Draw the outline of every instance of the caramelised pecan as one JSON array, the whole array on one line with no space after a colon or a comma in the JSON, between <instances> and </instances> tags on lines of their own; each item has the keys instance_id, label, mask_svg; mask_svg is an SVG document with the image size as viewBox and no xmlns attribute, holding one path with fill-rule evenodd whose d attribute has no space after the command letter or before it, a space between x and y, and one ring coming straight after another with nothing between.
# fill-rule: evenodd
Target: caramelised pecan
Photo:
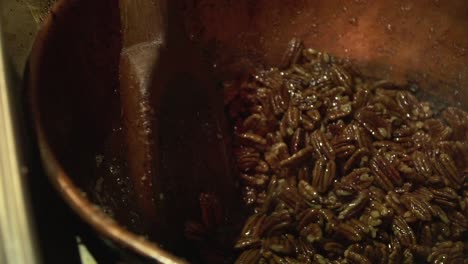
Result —
<instances>
[{"instance_id":1,"label":"caramelised pecan","mask_svg":"<svg viewBox=\"0 0 468 264\"><path fill-rule=\"evenodd\" d=\"M319 209L312 208L305 210L299 214L297 218L299 221L297 227L298 230L302 230L305 227L311 223L317 223L322 226L324 226L326 232L329 233L334 229L337 224L337 220L336 217L331 210L325 209Z\"/></svg>"},{"instance_id":2,"label":"caramelised pecan","mask_svg":"<svg viewBox=\"0 0 468 264\"><path fill-rule=\"evenodd\" d=\"M286 159L290 156L289 153L287 145L285 143L281 142L282 143L277 143L270 148L265 154L265 160L267 161L271 168L275 169L279 167L280 167L280 163L281 161Z\"/></svg>"},{"instance_id":3,"label":"caramelised pecan","mask_svg":"<svg viewBox=\"0 0 468 264\"><path fill-rule=\"evenodd\" d=\"M240 174L240 178L244 185L255 188L256 187L262 188L263 187L268 183L269 177L263 174L259 174L251 175L243 173L244 174Z\"/></svg>"},{"instance_id":4,"label":"caramelised pecan","mask_svg":"<svg viewBox=\"0 0 468 264\"><path fill-rule=\"evenodd\" d=\"M355 153L356 148L355 143L353 138L349 136L341 136L334 139L332 145L336 154L337 159L338 158L346 158L350 156L354 153Z\"/></svg>"},{"instance_id":5,"label":"caramelised pecan","mask_svg":"<svg viewBox=\"0 0 468 264\"><path fill-rule=\"evenodd\" d=\"M249 247L256 246L260 245L263 225L266 218L265 214L254 214L247 219L241 232L241 235L234 247L239 249Z\"/></svg>"},{"instance_id":6,"label":"caramelised pecan","mask_svg":"<svg viewBox=\"0 0 468 264\"><path fill-rule=\"evenodd\" d=\"M352 113L352 104L347 97L343 97L338 100L336 100L331 103L332 107L329 107L327 111L326 119L331 120L331 121L338 120L344 118L348 116Z\"/></svg>"},{"instance_id":7,"label":"caramelised pecan","mask_svg":"<svg viewBox=\"0 0 468 264\"><path fill-rule=\"evenodd\" d=\"M310 143L314 150L317 158L325 157L329 160L334 160L335 158L335 152L332 145L328 139L326 138L325 134L319 131L316 131L310 135Z\"/></svg>"},{"instance_id":8,"label":"caramelised pecan","mask_svg":"<svg viewBox=\"0 0 468 264\"><path fill-rule=\"evenodd\" d=\"M388 138L392 135L391 124L383 118L376 113L374 109L366 107L367 108L363 108L356 113L355 117L358 122L372 134L376 139L381 140Z\"/></svg>"},{"instance_id":9,"label":"caramelised pecan","mask_svg":"<svg viewBox=\"0 0 468 264\"><path fill-rule=\"evenodd\" d=\"M367 89L363 88L364 89L357 89L356 93L353 96L353 104L355 109L359 109L367 105L372 95L371 91Z\"/></svg>"},{"instance_id":10,"label":"caramelised pecan","mask_svg":"<svg viewBox=\"0 0 468 264\"><path fill-rule=\"evenodd\" d=\"M265 135L268 131L268 126L266 117L262 114L256 113L254 113L244 120L243 123L242 129L245 131L251 132L261 136Z\"/></svg>"},{"instance_id":11,"label":"caramelised pecan","mask_svg":"<svg viewBox=\"0 0 468 264\"><path fill-rule=\"evenodd\" d=\"M468 167L468 142L464 141L465 142L459 141L441 141L437 143L437 148L439 148L441 152L443 152L447 154L454 159L456 166L461 169L464 169Z\"/></svg>"},{"instance_id":12,"label":"caramelised pecan","mask_svg":"<svg viewBox=\"0 0 468 264\"><path fill-rule=\"evenodd\" d=\"M349 250L344 251L344 255L349 262L355 264L371 264L371 262L366 256L353 252Z\"/></svg>"},{"instance_id":13,"label":"caramelised pecan","mask_svg":"<svg viewBox=\"0 0 468 264\"><path fill-rule=\"evenodd\" d=\"M299 62L300 59L304 48L302 41L297 38L293 38L288 44L288 46L284 54L283 55L281 62L281 68L288 68L293 65Z\"/></svg>"},{"instance_id":14,"label":"caramelised pecan","mask_svg":"<svg viewBox=\"0 0 468 264\"><path fill-rule=\"evenodd\" d=\"M297 128L291 138L290 143L290 153L294 154L304 147L305 145L305 140L304 129L300 128Z\"/></svg>"},{"instance_id":15,"label":"caramelised pecan","mask_svg":"<svg viewBox=\"0 0 468 264\"><path fill-rule=\"evenodd\" d=\"M258 263L261 257L260 249L248 249L244 251L243 251L236 261L235 264L251 264Z\"/></svg>"},{"instance_id":16,"label":"caramelised pecan","mask_svg":"<svg viewBox=\"0 0 468 264\"><path fill-rule=\"evenodd\" d=\"M320 203L321 199L320 195L319 194L315 188L307 182L303 180L300 180L298 186L298 190L299 194L303 197L310 206L313 206L314 204L318 205Z\"/></svg>"},{"instance_id":17,"label":"caramelised pecan","mask_svg":"<svg viewBox=\"0 0 468 264\"><path fill-rule=\"evenodd\" d=\"M464 245L462 241L455 242L451 241L439 242L432 250L432 253L427 257L427 261L431 263L462 263L466 260L466 256L464 253Z\"/></svg>"},{"instance_id":18,"label":"caramelised pecan","mask_svg":"<svg viewBox=\"0 0 468 264\"><path fill-rule=\"evenodd\" d=\"M362 222L356 219L351 219L351 220L344 222L340 223L335 229L336 233L340 235L344 238L350 241L357 242L362 240L366 234L370 231L368 226Z\"/></svg>"},{"instance_id":19,"label":"caramelised pecan","mask_svg":"<svg viewBox=\"0 0 468 264\"><path fill-rule=\"evenodd\" d=\"M239 169L243 171L247 171L255 168L258 164L260 160L260 154L256 149L249 147L241 147L234 151L237 159L237 165Z\"/></svg>"},{"instance_id":20,"label":"caramelised pecan","mask_svg":"<svg viewBox=\"0 0 468 264\"><path fill-rule=\"evenodd\" d=\"M388 263L391 264L396 264L401 263L402 255L401 244L398 238L396 237L392 237L390 243L390 253L388 259Z\"/></svg>"},{"instance_id":21,"label":"caramelised pecan","mask_svg":"<svg viewBox=\"0 0 468 264\"><path fill-rule=\"evenodd\" d=\"M334 78L335 83L339 84L345 87L352 87L353 83L354 83L352 75L342 66L336 64L332 66L333 80Z\"/></svg>"},{"instance_id":22,"label":"caramelised pecan","mask_svg":"<svg viewBox=\"0 0 468 264\"><path fill-rule=\"evenodd\" d=\"M262 225L260 230L262 234L267 233L278 233L280 234L292 224L293 218L288 210L284 209L280 209L282 210L277 210L268 216L265 221Z\"/></svg>"},{"instance_id":23,"label":"caramelised pecan","mask_svg":"<svg viewBox=\"0 0 468 264\"><path fill-rule=\"evenodd\" d=\"M437 171L442 177L444 184L455 189L459 189L463 182L463 175L459 173L458 169L457 169L453 160L447 153L441 153L435 157L433 161L435 167Z\"/></svg>"},{"instance_id":24,"label":"caramelised pecan","mask_svg":"<svg viewBox=\"0 0 468 264\"><path fill-rule=\"evenodd\" d=\"M345 206L343 210L339 213L338 218L339 219L347 219L359 213L369 201L369 196L368 192L364 191L360 192L356 198Z\"/></svg>"},{"instance_id":25,"label":"caramelised pecan","mask_svg":"<svg viewBox=\"0 0 468 264\"><path fill-rule=\"evenodd\" d=\"M435 119L429 119L424 121L424 128L431 137L433 140L440 141L449 139L453 130L449 127L444 125L441 120Z\"/></svg>"},{"instance_id":26,"label":"caramelised pecan","mask_svg":"<svg viewBox=\"0 0 468 264\"><path fill-rule=\"evenodd\" d=\"M410 249L408 248L404 250L403 255L402 264L413 264L414 262L414 258L412 253Z\"/></svg>"},{"instance_id":27,"label":"caramelised pecan","mask_svg":"<svg viewBox=\"0 0 468 264\"><path fill-rule=\"evenodd\" d=\"M315 255L317 250L314 245L310 243L306 240L305 239L300 237L301 238L297 239L298 244L297 246L297 250L299 253L299 255L301 255L307 258L311 258L314 254Z\"/></svg>"},{"instance_id":28,"label":"caramelised pecan","mask_svg":"<svg viewBox=\"0 0 468 264\"><path fill-rule=\"evenodd\" d=\"M334 178L335 180L336 169L336 165L334 161L333 160L329 161L328 161L324 159L320 159L316 161L313 172L312 173L312 186L317 189L318 192L322 193L326 191L332 185Z\"/></svg>"},{"instance_id":29,"label":"caramelised pecan","mask_svg":"<svg viewBox=\"0 0 468 264\"><path fill-rule=\"evenodd\" d=\"M392 229L393 233L402 245L407 246L409 246L416 243L416 238L412 229L411 229L403 218L399 216L395 216L392 223Z\"/></svg>"},{"instance_id":30,"label":"caramelised pecan","mask_svg":"<svg viewBox=\"0 0 468 264\"><path fill-rule=\"evenodd\" d=\"M347 160L343 166L345 172L349 172L352 168L365 166L369 160L370 152L367 148L361 148L357 150L356 150L351 157Z\"/></svg>"},{"instance_id":31,"label":"caramelised pecan","mask_svg":"<svg viewBox=\"0 0 468 264\"><path fill-rule=\"evenodd\" d=\"M320 97L323 99L327 98L331 98L336 99L336 97L345 95L343 94L349 90L344 86L337 86L330 89L324 89L320 91Z\"/></svg>"},{"instance_id":32,"label":"caramelised pecan","mask_svg":"<svg viewBox=\"0 0 468 264\"><path fill-rule=\"evenodd\" d=\"M464 111L460 109L453 107L448 107L447 109L442 112L442 115L445 120L449 125L453 131L453 139L462 141L467 139L468 137L468 114Z\"/></svg>"},{"instance_id":33,"label":"caramelised pecan","mask_svg":"<svg viewBox=\"0 0 468 264\"><path fill-rule=\"evenodd\" d=\"M419 151L416 151L412 153L412 154L413 163L417 173L423 176L427 179L433 175L433 166L432 166L430 158L425 154L424 153Z\"/></svg>"},{"instance_id":34,"label":"caramelised pecan","mask_svg":"<svg viewBox=\"0 0 468 264\"><path fill-rule=\"evenodd\" d=\"M382 188L388 191L393 190L395 186L399 186L402 184L402 180L398 171L393 166L384 156L380 155L376 155L371 158L370 163L370 167L373 174L374 174L376 183Z\"/></svg>"},{"instance_id":35,"label":"caramelised pecan","mask_svg":"<svg viewBox=\"0 0 468 264\"><path fill-rule=\"evenodd\" d=\"M284 203L286 207L293 211L303 209L301 208L305 207L305 203L301 196L298 192L296 188L295 187L293 188L287 188L279 193L278 198L278 200Z\"/></svg>"},{"instance_id":36,"label":"caramelised pecan","mask_svg":"<svg viewBox=\"0 0 468 264\"><path fill-rule=\"evenodd\" d=\"M302 149L295 153L291 156L281 161L279 164L280 167L289 167L296 166L303 162L308 160L311 161L313 151L313 147L307 147L303 149Z\"/></svg>"},{"instance_id":37,"label":"caramelised pecan","mask_svg":"<svg viewBox=\"0 0 468 264\"><path fill-rule=\"evenodd\" d=\"M274 236L267 238L264 242L266 248L268 248L274 252L278 254L284 255L288 255L292 254L295 250L295 244L296 244L295 240L293 236L289 234L283 234L285 235Z\"/></svg>"},{"instance_id":38,"label":"caramelised pecan","mask_svg":"<svg viewBox=\"0 0 468 264\"><path fill-rule=\"evenodd\" d=\"M337 194L339 194L338 191L348 192L352 193L363 190L371 186L374 180L374 176L370 172L369 168L359 168L352 171L352 172L345 176L340 179L336 185L337 189Z\"/></svg>"},{"instance_id":39,"label":"caramelised pecan","mask_svg":"<svg viewBox=\"0 0 468 264\"><path fill-rule=\"evenodd\" d=\"M438 204L442 206L447 207L456 208L458 201L458 196L457 192L453 189L449 187L445 187L443 188L431 188L429 189L431 192L433 196L433 201Z\"/></svg>"},{"instance_id":40,"label":"caramelised pecan","mask_svg":"<svg viewBox=\"0 0 468 264\"><path fill-rule=\"evenodd\" d=\"M429 202L423 197L407 193L406 193L402 195L400 199L403 205L414 215L419 219L423 221L430 221L432 218L432 213L431 213L433 210Z\"/></svg>"},{"instance_id":41,"label":"caramelised pecan","mask_svg":"<svg viewBox=\"0 0 468 264\"><path fill-rule=\"evenodd\" d=\"M340 243L333 241L326 241L328 242L324 242L323 249L328 252L333 253L337 255L341 255L343 254L345 250L344 245L343 245Z\"/></svg>"},{"instance_id":42,"label":"caramelised pecan","mask_svg":"<svg viewBox=\"0 0 468 264\"><path fill-rule=\"evenodd\" d=\"M311 223L305 227L300 231L300 235L305 238L308 242L312 243L316 241L320 241L322 238L322 230L320 225L315 223Z\"/></svg>"},{"instance_id":43,"label":"caramelised pecan","mask_svg":"<svg viewBox=\"0 0 468 264\"><path fill-rule=\"evenodd\" d=\"M408 212L403 204L400 199L401 195L400 195L394 191L390 191L392 192L388 192L385 198L385 205L388 207L393 209L394 213L398 215L403 216Z\"/></svg>"},{"instance_id":44,"label":"caramelised pecan","mask_svg":"<svg viewBox=\"0 0 468 264\"><path fill-rule=\"evenodd\" d=\"M366 148L370 150L372 149L372 138L369 132L359 125L357 124L353 124L349 127L352 132L352 134L357 142L359 148Z\"/></svg>"},{"instance_id":45,"label":"caramelised pecan","mask_svg":"<svg viewBox=\"0 0 468 264\"><path fill-rule=\"evenodd\" d=\"M464 234L467 232L468 228L468 222L466 216L462 213L458 211L450 210L448 212L448 218L449 222L451 225L451 232L454 239L463 239Z\"/></svg>"},{"instance_id":46,"label":"caramelised pecan","mask_svg":"<svg viewBox=\"0 0 468 264\"><path fill-rule=\"evenodd\" d=\"M405 115L405 117L409 118L413 120L416 120L420 118L422 114L422 110L416 97L411 94L410 92L406 91L398 91L395 96L396 101L401 110Z\"/></svg>"}]
</instances>

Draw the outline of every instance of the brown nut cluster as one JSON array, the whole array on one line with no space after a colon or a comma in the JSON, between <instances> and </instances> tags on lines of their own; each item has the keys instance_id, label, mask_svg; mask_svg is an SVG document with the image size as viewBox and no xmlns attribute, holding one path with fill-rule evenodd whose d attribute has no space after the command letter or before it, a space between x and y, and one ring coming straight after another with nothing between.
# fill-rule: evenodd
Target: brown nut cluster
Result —
<instances>
[{"instance_id":1,"label":"brown nut cluster","mask_svg":"<svg viewBox=\"0 0 468 264\"><path fill-rule=\"evenodd\" d=\"M245 203L252 213L246 221L235 248L239 251L238 263L466 263L468 227L468 113L455 107L448 107L436 112L430 102L422 102L406 87L399 87L386 80L376 80L362 76L345 63L324 53L304 48L300 41L293 39L280 67L254 73L239 86L228 106L235 124L235 156Z\"/></svg>"}]
</instances>

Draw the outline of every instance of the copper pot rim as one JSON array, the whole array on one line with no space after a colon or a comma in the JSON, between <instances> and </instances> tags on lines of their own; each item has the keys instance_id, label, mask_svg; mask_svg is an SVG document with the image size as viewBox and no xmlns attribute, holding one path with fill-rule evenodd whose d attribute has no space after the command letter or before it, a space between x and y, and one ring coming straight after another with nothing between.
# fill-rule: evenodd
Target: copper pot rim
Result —
<instances>
[{"instance_id":1,"label":"copper pot rim","mask_svg":"<svg viewBox=\"0 0 468 264\"><path fill-rule=\"evenodd\" d=\"M49 15L45 18L41 27L36 36L31 52L28 66L29 76L27 85L29 90L28 92L30 99L29 105L39 149L43 164L49 179L62 197L74 211L82 219L100 234L116 242L120 245L162 263L188 263L184 260L175 256L157 245L141 236L131 232L120 225L113 219L102 211L99 206L93 203L86 197L86 193L77 187L62 165L58 161L46 139L45 131L41 122L41 114L38 100L39 88L37 83L39 70L46 41L54 24L53 15L66 11L72 1L62 1L57 2L50 10Z\"/></svg>"}]
</instances>

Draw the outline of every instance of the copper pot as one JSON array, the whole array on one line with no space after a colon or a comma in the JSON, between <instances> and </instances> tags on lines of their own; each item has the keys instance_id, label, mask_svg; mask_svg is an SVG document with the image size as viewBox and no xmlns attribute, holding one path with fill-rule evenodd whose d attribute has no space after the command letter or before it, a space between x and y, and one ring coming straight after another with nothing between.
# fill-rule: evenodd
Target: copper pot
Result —
<instances>
[{"instance_id":1,"label":"copper pot","mask_svg":"<svg viewBox=\"0 0 468 264\"><path fill-rule=\"evenodd\" d=\"M71 207L102 236L152 259L165 263L183 263L184 256L183 222L197 213L196 203L177 200L177 195L189 182L175 182L168 196L154 194L152 201L160 211L156 212L157 217L167 221L155 221L150 231L137 208L139 196L133 191L129 177L125 173L125 145L121 132L119 85L119 58L122 47L118 2L113 0L70 0L59 2L52 10L36 39L29 66L29 81L31 108L43 160L51 180ZM427 0L402 1L336 0L329 1L247 0L234 1L222 0L180 1L186 27L192 40L198 43L213 64L215 76L220 80L231 79L260 65L268 67L279 63L290 39L294 37L302 39L307 46L350 59L366 74L399 82L413 82L440 101L465 107L468 96L468 26L468 1L449 1ZM187 210L177 210L171 205L178 202L186 204ZM194 196L196 192L183 196L186 200ZM141 234L152 234L148 240ZM163 187L167 182L155 182Z\"/></svg>"}]
</instances>

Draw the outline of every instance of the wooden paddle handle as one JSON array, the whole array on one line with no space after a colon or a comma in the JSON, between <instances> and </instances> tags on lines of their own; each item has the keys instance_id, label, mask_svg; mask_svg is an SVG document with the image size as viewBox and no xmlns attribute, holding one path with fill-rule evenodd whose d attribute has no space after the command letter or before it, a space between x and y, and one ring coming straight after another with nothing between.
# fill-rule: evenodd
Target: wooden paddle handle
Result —
<instances>
[{"instance_id":1,"label":"wooden paddle handle","mask_svg":"<svg viewBox=\"0 0 468 264\"><path fill-rule=\"evenodd\" d=\"M148 0L120 0L119 3L121 18L121 23L123 43L123 47L124 49L144 42L161 41L164 37L166 14L166 1Z\"/></svg>"},{"instance_id":2,"label":"wooden paddle handle","mask_svg":"<svg viewBox=\"0 0 468 264\"><path fill-rule=\"evenodd\" d=\"M152 90L151 76L158 56L158 51L164 42L164 1L146 0L120 0L119 4L120 8L123 45L120 62L120 93L122 109L122 118L127 150L127 158L129 173L136 195L140 213L147 227L151 230L156 224L156 207L154 202L155 192L153 186L156 170L156 160L154 149L157 145L157 137L154 124L154 109L150 101Z\"/></svg>"}]
</instances>

